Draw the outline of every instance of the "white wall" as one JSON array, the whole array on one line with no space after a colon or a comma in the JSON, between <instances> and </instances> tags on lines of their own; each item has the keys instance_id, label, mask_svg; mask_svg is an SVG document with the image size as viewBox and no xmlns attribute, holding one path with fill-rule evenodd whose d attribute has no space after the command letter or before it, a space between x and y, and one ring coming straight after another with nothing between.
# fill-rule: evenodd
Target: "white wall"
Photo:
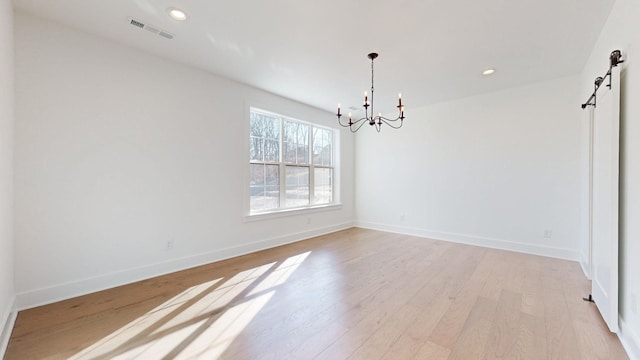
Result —
<instances>
[{"instance_id":1,"label":"white wall","mask_svg":"<svg viewBox=\"0 0 640 360\"><path fill-rule=\"evenodd\" d=\"M13 16L11 0L0 0L0 354L4 354L4 349L7 343L12 323L11 317L15 294L14 286L13 237L13 150L14 116L14 93L13 89L14 79L13 63L14 59L13 40Z\"/></svg>"},{"instance_id":2,"label":"white wall","mask_svg":"<svg viewBox=\"0 0 640 360\"><path fill-rule=\"evenodd\" d=\"M335 126L333 115L280 97L44 20L19 13L16 17L16 181L15 185L16 217L16 286L18 293L18 307L27 307L132 281L352 226L353 218L353 137L341 136L342 208L245 223L248 170L248 105L328 126ZM168 251L166 243L175 240L175 248Z\"/></svg>"},{"instance_id":3,"label":"white wall","mask_svg":"<svg viewBox=\"0 0 640 360\"><path fill-rule=\"evenodd\" d=\"M640 191L640 100L640 36L640 3L636 0L617 0L583 71L581 76L582 84L582 103L591 94L595 77L604 75L609 65L608 57L611 51L617 49L622 51L626 59L622 65L621 86L620 200L619 255L620 262L619 305L621 332L620 336L631 357L640 360L640 282L637 277L640 272ZM582 249L589 249L585 239L582 243ZM589 128L585 126L582 131L586 137ZM587 254L582 250L582 257L586 258ZM583 198L589 196L585 191Z\"/></svg>"},{"instance_id":4,"label":"white wall","mask_svg":"<svg viewBox=\"0 0 640 360\"><path fill-rule=\"evenodd\" d=\"M578 260L578 237L580 229L580 128L578 110L578 77L569 77L416 109L407 108L405 124L401 130L383 129L380 135L367 128L359 130L356 145L356 202L358 225L441 239ZM551 238L544 238L545 230L551 230Z\"/></svg>"}]
</instances>

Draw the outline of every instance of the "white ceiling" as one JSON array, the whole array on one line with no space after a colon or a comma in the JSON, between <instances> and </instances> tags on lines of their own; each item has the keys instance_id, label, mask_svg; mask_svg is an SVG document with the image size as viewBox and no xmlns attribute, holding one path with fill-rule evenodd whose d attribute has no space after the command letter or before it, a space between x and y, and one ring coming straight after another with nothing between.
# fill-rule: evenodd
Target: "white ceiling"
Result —
<instances>
[{"instance_id":1,"label":"white ceiling","mask_svg":"<svg viewBox=\"0 0 640 360\"><path fill-rule=\"evenodd\" d=\"M334 113L339 101L345 110L350 106L360 107L364 91L370 88L370 64L366 54L374 51L381 54L375 63L376 106L382 110L392 110L400 90L409 116L411 108L528 83L580 73L615 0L326 0L320 1L294 0L13 0L17 9L63 23L163 57L194 66ZM129 16L174 34L174 40L168 40L130 25L127 21ZM185 10L189 17L184 23L173 20L166 11L170 6ZM494 75L485 78L480 72L490 67L497 69Z\"/></svg>"}]
</instances>

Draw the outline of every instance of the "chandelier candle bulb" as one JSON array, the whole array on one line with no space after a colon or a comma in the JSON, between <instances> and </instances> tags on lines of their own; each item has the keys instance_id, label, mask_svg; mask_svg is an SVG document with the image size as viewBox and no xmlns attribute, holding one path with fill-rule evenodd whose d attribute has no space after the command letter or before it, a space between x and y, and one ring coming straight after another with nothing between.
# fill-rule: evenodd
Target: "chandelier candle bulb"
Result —
<instances>
[{"instance_id":1,"label":"chandelier candle bulb","mask_svg":"<svg viewBox=\"0 0 640 360\"><path fill-rule=\"evenodd\" d=\"M338 108L337 115L339 118L341 115L340 110L341 112L340 108L340 104L338 104Z\"/></svg>"}]
</instances>

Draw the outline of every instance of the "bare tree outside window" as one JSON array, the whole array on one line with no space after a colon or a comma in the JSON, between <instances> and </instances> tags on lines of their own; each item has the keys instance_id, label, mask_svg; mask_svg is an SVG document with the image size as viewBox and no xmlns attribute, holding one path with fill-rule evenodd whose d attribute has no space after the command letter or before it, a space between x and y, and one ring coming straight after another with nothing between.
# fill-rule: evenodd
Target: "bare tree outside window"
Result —
<instances>
[{"instance_id":1,"label":"bare tree outside window","mask_svg":"<svg viewBox=\"0 0 640 360\"><path fill-rule=\"evenodd\" d=\"M250 112L250 129L249 133L250 151L249 160L250 172L249 191L250 213L259 213L285 209L302 208L317 205L333 203L334 181L333 147L334 135L333 130L252 108Z\"/></svg>"},{"instance_id":2,"label":"bare tree outside window","mask_svg":"<svg viewBox=\"0 0 640 360\"><path fill-rule=\"evenodd\" d=\"M250 123L250 208L254 211L263 211L272 209L276 209L280 207L280 177L279 172L281 119L263 114L251 112Z\"/></svg>"}]
</instances>

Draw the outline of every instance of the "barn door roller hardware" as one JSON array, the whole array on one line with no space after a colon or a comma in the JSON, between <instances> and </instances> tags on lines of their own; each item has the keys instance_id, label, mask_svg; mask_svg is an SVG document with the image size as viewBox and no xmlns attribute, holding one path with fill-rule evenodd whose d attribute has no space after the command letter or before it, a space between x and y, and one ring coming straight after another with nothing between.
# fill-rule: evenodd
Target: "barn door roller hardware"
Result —
<instances>
[{"instance_id":1,"label":"barn door roller hardware","mask_svg":"<svg viewBox=\"0 0 640 360\"><path fill-rule=\"evenodd\" d=\"M596 94L598 90L602 84L608 77L609 81L606 86L611 90L611 78L612 68L617 66L619 64L625 62L622 59L622 55L620 50L614 50L609 57L610 65L608 70L606 74L602 77L597 77L594 81L594 90L593 92L586 102L581 105L581 108L584 109L588 106L596 107Z\"/></svg>"}]
</instances>

